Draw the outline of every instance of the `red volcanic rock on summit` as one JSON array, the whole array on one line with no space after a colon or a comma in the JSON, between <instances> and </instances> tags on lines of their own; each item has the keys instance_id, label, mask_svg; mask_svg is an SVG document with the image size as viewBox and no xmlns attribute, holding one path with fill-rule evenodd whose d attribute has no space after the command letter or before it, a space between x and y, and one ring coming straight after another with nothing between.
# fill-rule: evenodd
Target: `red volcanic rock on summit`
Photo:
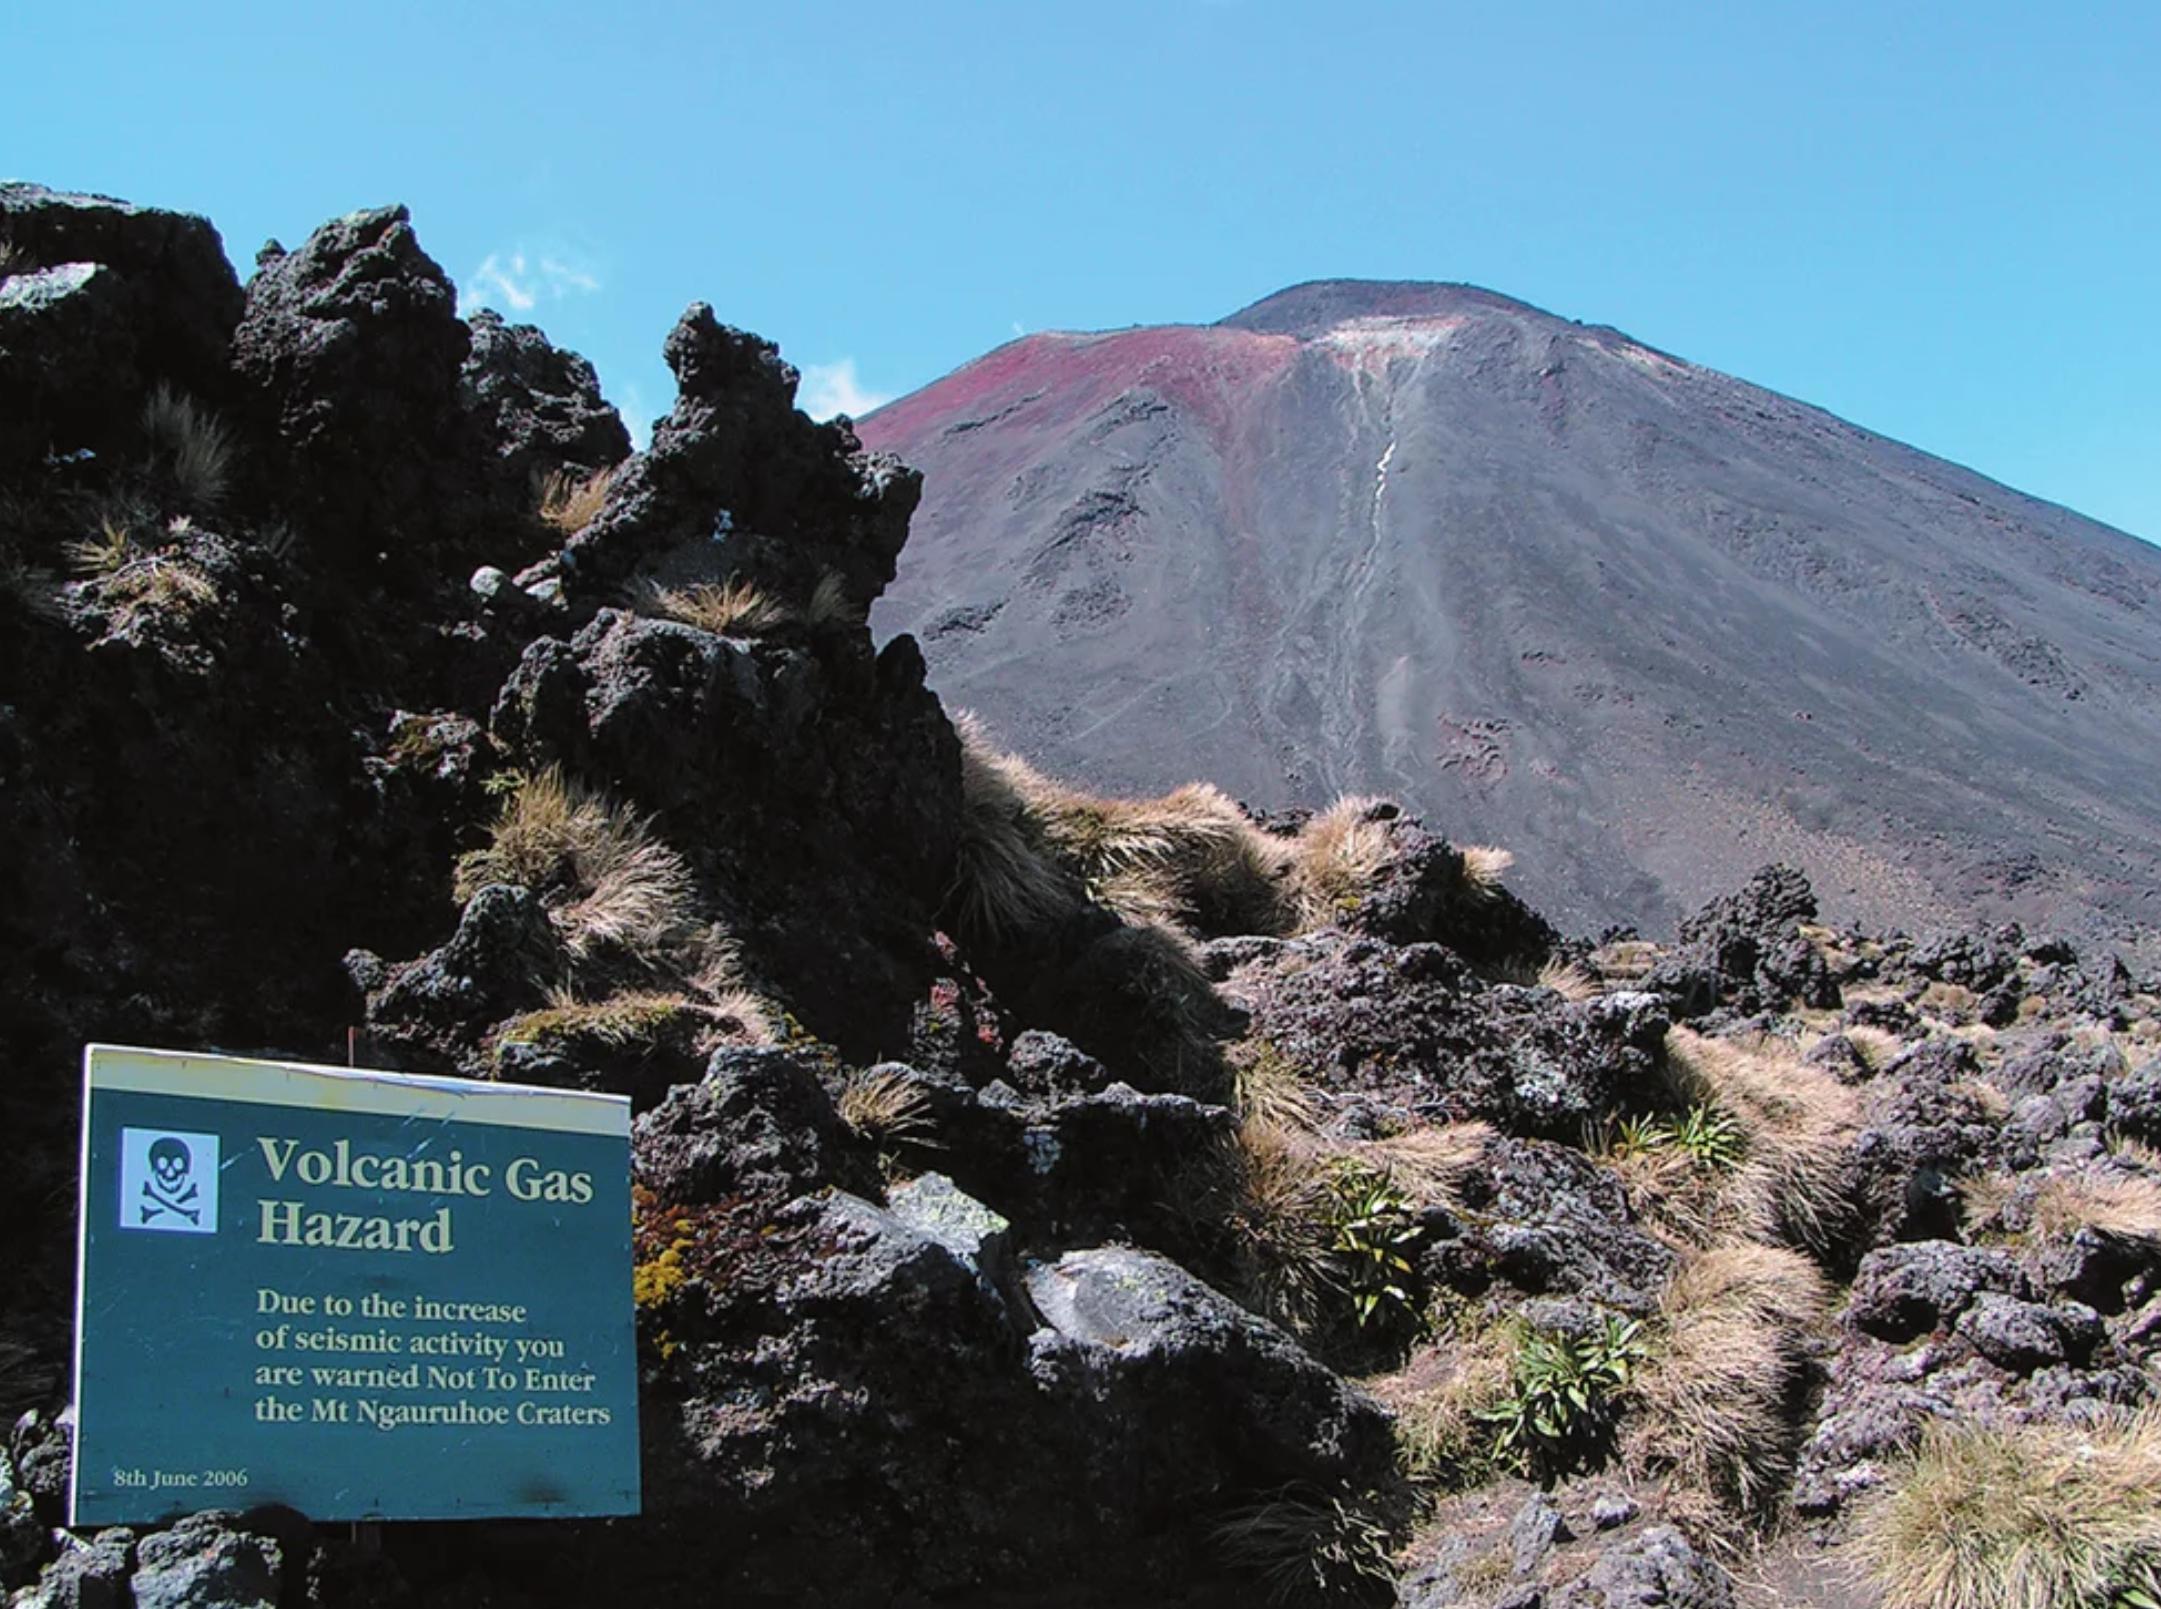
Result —
<instances>
[{"instance_id":1,"label":"red volcanic rock on summit","mask_svg":"<svg viewBox=\"0 0 2161 1609\"><path fill-rule=\"evenodd\" d=\"M898 582L878 606L877 626L921 637L937 689L1050 769L1111 788L1154 788L1210 776L1259 806L1319 804L1341 790L1398 793L1450 836L1515 848L1525 897L1574 926L1632 922L1656 930L1774 857L1806 867L1833 917L1915 925L2003 917L2090 930L2161 918L2161 551L1790 399L1470 286L1337 282L1296 286L1211 326L1030 335L861 421L862 438L923 470L926 491Z\"/></svg>"}]
</instances>

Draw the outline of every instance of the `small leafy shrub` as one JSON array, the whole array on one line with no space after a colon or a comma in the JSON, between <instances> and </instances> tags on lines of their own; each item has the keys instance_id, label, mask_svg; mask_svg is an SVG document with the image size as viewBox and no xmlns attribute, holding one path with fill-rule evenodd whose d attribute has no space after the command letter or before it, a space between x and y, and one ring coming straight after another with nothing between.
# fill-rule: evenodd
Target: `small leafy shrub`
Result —
<instances>
[{"instance_id":1,"label":"small leafy shrub","mask_svg":"<svg viewBox=\"0 0 2161 1609\"><path fill-rule=\"evenodd\" d=\"M1412 1267L1407 1254L1423 1235L1411 1200L1385 1174L1355 1163L1338 1163L1331 1186L1331 1248L1341 1266L1355 1321L1359 1326L1416 1317L1416 1303L1411 1292Z\"/></svg>"},{"instance_id":2,"label":"small leafy shrub","mask_svg":"<svg viewBox=\"0 0 2161 1609\"><path fill-rule=\"evenodd\" d=\"M1492 1427L1494 1458L1529 1473L1561 1472L1590 1463L1610 1441L1620 1403L1649 1354L1641 1322L1607 1314L1596 1329L1582 1335L1527 1331L1517 1346L1508 1396L1479 1416Z\"/></svg>"}]
</instances>

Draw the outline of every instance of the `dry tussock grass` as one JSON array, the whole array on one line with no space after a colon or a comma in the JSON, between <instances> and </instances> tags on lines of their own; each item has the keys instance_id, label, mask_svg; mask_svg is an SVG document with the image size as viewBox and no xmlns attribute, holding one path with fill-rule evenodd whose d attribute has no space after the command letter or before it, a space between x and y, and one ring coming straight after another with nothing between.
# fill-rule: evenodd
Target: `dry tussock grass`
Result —
<instances>
[{"instance_id":1,"label":"dry tussock grass","mask_svg":"<svg viewBox=\"0 0 2161 1609\"><path fill-rule=\"evenodd\" d=\"M757 636L783 629L796 621L795 612L751 583L740 579L717 583L705 582L674 588L649 583L645 590L646 606L656 614L720 636Z\"/></svg>"},{"instance_id":2,"label":"dry tussock grass","mask_svg":"<svg viewBox=\"0 0 2161 1609\"><path fill-rule=\"evenodd\" d=\"M1463 1179L1478 1167L1495 1135L1493 1129L1483 1122L1471 1121L1416 1128L1377 1140L1351 1143L1341 1154L1384 1175L1397 1191L1420 1206L1453 1203Z\"/></svg>"},{"instance_id":3,"label":"dry tussock grass","mask_svg":"<svg viewBox=\"0 0 2161 1609\"><path fill-rule=\"evenodd\" d=\"M1221 1175L1204 1192L1214 1199L1214 1213L1229 1231L1236 1281L1258 1310L1298 1333L1310 1333L1341 1288L1330 1218L1334 1198L1328 1156L1311 1132L1274 1119L1248 1117L1239 1125L1233 1145L1217 1160Z\"/></svg>"},{"instance_id":4,"label":"dry tussock grass","mask_svg":"<svg viewBox=\"0 0 2161 1609\"><path fill-rule=\"evenodd\" d=\"M2161 1595L2161 1417L2149 1411L2124 1422L2089 1429L2050 1423L2000 1428L1938 1424L1926 1434L1918 1451L1858 1516L1856 1544L1889 1609L2105 1609L2133 1589Z\"/></svg>"},{"instance_id":5,"label":"dry tussock grass","mask_svg":"<svg viewBox=\"0 0 2161 1609\"><path fill-rule=\"evenodd\" d=\"M1506 873L1513 867L1515 856L1511 851L1493 846L1459 846L1463 864L1464 892L1475 898L1487 899L1498 895Z\"/></svg>"},{"instance_id":6,"label":"dry tussock grass","mask_svg":"<svg viewBox=\"0 0 2161 1609\"><path fill-rule=\"evenodd\" d=\"M2046 1239L2066 1240L2085 1227L2113 1237L2161 1245L2161 1178L2088 1172L2082 1174L2054 1175L2044 1180L2034 1195L2031 1214L2034 1229Z\"/></svg>"},{"instance_id":7,"label":"dry tussock grass","mask_svg":"<svg viewBox=\"0 0 2161 1609\"><path fill-rule=\"evenodd\" d=\"M1514 1338L1507 1325L1494 1325L1417 1349L1397 1373L1364 1382L1367 1389L1393 1413L1400 1461L1410 1478L1453 1486L1473 1484L1486 1470L1492 1428L1482 1417L1506 1399L1513 1388Z\"/></svg>"},{"instance_id":8,"label":"dry tussock grass","mask_svg":"<svg viewBox=\"0 0 2161 1609\"><path fill-rule=\"evenodd\" d=\"M864 625L867 616L866 608L852 596L843 577L836 573L828 573L821 577L813 589L804 612L805 623L814 629L821 630Z\"/></svg>"},{"instance_id":9,"label":"dry tussock grass","mask_svg":"<svg viewBox=\"0 0 2161 1609\"><path fill-rule=\"evenodd\" d=\"M851 1130L882 1149L902 1144L931 1145L935 1126L928 1092L917 1082L893 1071L858 1070L850 1072L836 1102L840 1118Z\"/></svg>"},{"instance_id":10,"label":"dry tussock grass","mask_svg":"<svg viewBox=\"0 0 2161 1609\"><path fill-rule=\"evenodd\" d=\"M1806 1368L1808 1335L1822 1324L1830 1302L1827 1284L1808 1259L1788 1249L1750 1243L1732 1243L1709 1248L1684 1261L1662 1297L1663 1344L1631 1387L1637 1405L1623 1432L1623 1456L1638 1475L1663 1474L1685 1489L1705 1495L1736 1517L1761 1513L1782 1489L1792 1465L1793 1437L1786 1410Z\"/></svg>"},{"instance_id":11,"label":"dry tussock grass","mask_svg":"<svg viewBox=\"0 0 2161 1609\"><path fill-rule=\"evenodd\" d=\"M1876 1026L1859 1025L1842 1028L1840 1032L1870 1070L1879 1072L1904 1051L1906 1042L1896 1033Z\"/></svg>"},{"instance_id":12,"label":"dry tussock grass","mask_svg":"<svg viewBox=\"0 0 2161 1609\"><path fill-rule=\"evenodd\" d=\"M161 383L145 400L141 422L155 467L164 470L184 506L205 514L222 505L227 492L234 451L230 434L212 414L188 397Z\"/></svg>"},{"instance_id":13,"label":"dry tussock grass","mask_svg":"<svg viewBox=\"0 0 2161 1609\"><path fill-rule=\"evenodd\" d=\"M1655 942L1644 940L1618 940L1601 946L1591 954L1590 963L1600 978L1623 982L1635 981L1647 975L1657 963L1661 949Z\"/></svg>"},{"instance_id":14,"label":"dry tussock grass","mask_svg":"<svg viewBox=\"0 0 2161 1609\"><path fill-rule=\"evenodd\" d=\"M1539 970L1536 981L1538 985L1552 990L1566 1000L1579 1003L1595 998L1603 992L1597 977L1581 963L1554 957L1548 959Z\"/></svg>"},{"instance_id":15,"label":"dry tussock grass","mask_svg":"<svg viewBox=\"0 0 2161 1609\"><path fill-rule=\"evenodd\" d=\"M562 470L551 472L542 483L538 512L543 522L565 538L575 535L596 519L604 507L615 471L611 466L580 478Z\"/></svg>"},{"instance_id":16,"label":"dry tussock grass","mask_svg":"<svg viewBox=\"0 0 2161 1609\"><path fill-rule=\"evenodd\" d=\"M1829 1245L1832 1229L1848 1209L1847 1155L1860 1126L1856 1096L1825 1071L1801 1061L1791 1048L1768 1040L1712 1040L1685 1028L1675 1028L1666 1036L1669 1075L1683 1096L1709 1104L1736 1120L1746 1137L1746 1154L1723 1196L1731 1227L1759 1239L1780 1240L1822 1252Z\"/></svg>"},{"instance_id":17,"label":"dry tussock grass","mask_svg":"<svg viewBox=\"0 0 2161 1609\"><path fill-rule=\"evenodd\" d=\"M485 847L461 856L454 874L454 894L462 904L493 883L519 884L538 893L573 956L581 958L609 949L652 960L701 939L691 920L692 880L683 859L654 836L648 823L550 767L517 787L502 806ZM696 965L709 966L715 958L701 952Z\"/></svg>"},{"instance_id":18,"label":"dry tussock grass","mask_svg":"<svg viewBox=\"0 0 2161 1609\"><path fill-rule=\"evenodd\" d=\"M97 536L65 544L63 551L76 573L87 581L89 594L106 613L109 632L124 634L148 620L161 617L182 620L219 601L216 583L179 547L147 548L138 543L128 519L107 515ZM185 522L176 522L175 530L185 530Z\"/></svg>"},{"instance_id":19,"label":"dry tussock grass","mask_svg":"<svg viewBox=\"0 0 2161 1609\"><path fill-rule=\"evenodd\" d=\"M1392 844L1388 821L1375 813L1384 802L1373 796L1346 795L1305 823L1293 844L1290 877L1297 924L1302 929L1322 928L1340 919L1372 883L1391 858Z\"/></svg>"}]
</instances>

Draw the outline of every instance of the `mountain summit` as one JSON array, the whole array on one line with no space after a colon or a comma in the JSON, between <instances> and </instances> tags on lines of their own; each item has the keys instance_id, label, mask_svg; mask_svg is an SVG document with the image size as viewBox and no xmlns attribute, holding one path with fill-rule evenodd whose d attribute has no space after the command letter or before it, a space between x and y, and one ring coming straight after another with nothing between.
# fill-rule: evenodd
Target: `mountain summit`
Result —
<instances>
[{"instance_id":1,"label":"mountain summit","mask_svg":"<svg viewBox=\"0 0 2161 1609\"><path fill-rule=\"evenodd\" d=\"M2161 551L1770 391L1473 286L1334 280L1290 287L1212 325L1037 334L1006 345L861 422L861 436L925 472L908 560L876 623L921 636L938 689L1044 765L1112 787L1154 788L1211 775L1257 806L1321 805L1341 792L1391 792L1415 802L1440 832L1514 848L1526 896L1584 929L1617 922L1655 930L1774 857L1806 866L1833 917L1904 923L2003 918L2082 928L2161 919Z\"/></svg>"}]
</instances>

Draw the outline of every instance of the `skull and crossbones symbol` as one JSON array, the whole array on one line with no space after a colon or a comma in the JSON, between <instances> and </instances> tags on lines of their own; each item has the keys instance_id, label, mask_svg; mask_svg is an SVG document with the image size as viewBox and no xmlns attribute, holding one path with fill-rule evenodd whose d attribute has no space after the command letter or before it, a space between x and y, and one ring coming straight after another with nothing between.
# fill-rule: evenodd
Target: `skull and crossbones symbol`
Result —
<instances>
[{"instance_id":1,"label":"skull and crossbones symbol","mask_svg":"<svg viewBox=\"0 0 2161 1609\"><path fill-rule=\"evenodd\" d=\"M188 1178L192 1168L192 1157L186 1143L169 1135L157 1139L149 1149L150 1176L143 1181L139 1221L146 1224L169 1213L195 1224L200 1223L200 1208L193 1205L199 1198L199 1187Z\"/></svg>"}]
</instances>

